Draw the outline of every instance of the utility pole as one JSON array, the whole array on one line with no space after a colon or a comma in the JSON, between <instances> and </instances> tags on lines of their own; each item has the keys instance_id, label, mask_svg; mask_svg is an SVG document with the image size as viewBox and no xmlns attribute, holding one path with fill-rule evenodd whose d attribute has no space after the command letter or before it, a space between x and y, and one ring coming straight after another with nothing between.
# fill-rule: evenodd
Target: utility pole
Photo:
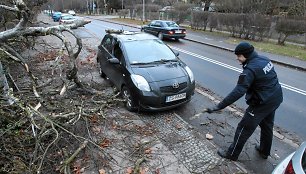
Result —
<instances>
[{"instance_id":1,"label":"utility pole","mask_svg":"<svg viewBox=\"0 0 306 174\"><path fill-rule=\"evenodd\" d=\"M306 0L304 0L304 21L306 21ZM304 30L305 34L304 32L305 42L304 45L305 43L304 48L305 50L306 48L306 25L304 25L305 29L304 27L305 32Z\"/></svg>"},{"instance_id":2,"label":"utility pole","mask_svg":"<svg viewBox=\"0 0 306 174\"><path fill-rule=\"evenodd\" d=\"M143 25L145 22L145 0L143 0Z\"/></svg>"},{"instance_id":3,"label":"utility pole","mask_svg":"<svg viewBox=\"0 0 306 174\"><path fill-rule=\"evenodd\" d=\"M62 1L62 7L63 9L62 9L64 13L64 3L63 0Z\"/></svg>"},{"instance_id":4,"label":"utility pole","mask_svg":"<svg viewBox=\"0 0 306 174\"><path fill-rule=\"evenodd\" d=\"M122 1L122 5L121 3L122 7L122 11L123 9L123 0Z\"/></svg>"},{"instance_id":5,"label":"utility pole","mask_svg":"<svg viewBox=\"0 0 306 174\"><path fill-rule=\"evenodd\" d=\"M88 0L86 2L87 10L87 14L89 14L89 4Z\"/></svg>"}]
</instances>

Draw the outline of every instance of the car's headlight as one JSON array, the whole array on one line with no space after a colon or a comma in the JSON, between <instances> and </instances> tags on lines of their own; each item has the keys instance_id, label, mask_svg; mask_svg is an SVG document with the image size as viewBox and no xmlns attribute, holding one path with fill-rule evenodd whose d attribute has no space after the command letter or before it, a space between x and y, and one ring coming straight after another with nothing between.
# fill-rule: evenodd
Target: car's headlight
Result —
<instances>
[{"instance_id":1,"label":"car's headlight","mask_svg":"<svg viewBox=\"0 0 306 174\"><path fill-rule=\"evenodd\" d=\"M132 74L131 77L132 80L135 85L139 90L146 91L150 91L150 87L147 81L143 76Z\"/></svg>"},{"instance_id":2,"label":"car's headlight","mask_svg":"<svg viewBox=\"0 0 306 174\"><path fill-rule=\"evenodd\" d=\"M194 80L194 76L193 73L189 67L187 65L185 68L189 76L191 82L195 81Z\"/></svg>"}]
</instances>

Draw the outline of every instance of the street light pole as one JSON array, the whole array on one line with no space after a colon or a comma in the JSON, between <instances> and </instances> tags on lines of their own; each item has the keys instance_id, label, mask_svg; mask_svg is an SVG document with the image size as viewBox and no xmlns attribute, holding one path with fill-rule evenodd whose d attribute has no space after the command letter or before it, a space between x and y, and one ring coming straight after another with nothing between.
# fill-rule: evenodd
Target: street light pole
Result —
<instances>
[{"instance_id":1,"label":"street light pole","mask_svg":"<svg viewBox=\"0 0 306 174\"><path fill-rule=\"evenodd\" d=\"M306 19L305 20L306 17L306 0L304 0L304 22ZM304 49L306 49L306 32L304 33L305 41ZM306 31L306 25L304 25L305 29Z\"/></svg>"},{"instance_id":2,"label":"street light pole","mask_svg":"<svg viewBox=\"0 0 306 174\"><path fill-rule=\"evenodd\" d=\"M123 9L123 0L122 1L122 11Z\"/></svg>"},{"instance_id":3,"label":"street light pole","mask_svg":"<svg viewBox=\"0 0 306 174\"><path fill-rule=\"evenodd\" d=\"M145 0L143 0L143 25L145 22Z\"/></svg>"}]
</instances>

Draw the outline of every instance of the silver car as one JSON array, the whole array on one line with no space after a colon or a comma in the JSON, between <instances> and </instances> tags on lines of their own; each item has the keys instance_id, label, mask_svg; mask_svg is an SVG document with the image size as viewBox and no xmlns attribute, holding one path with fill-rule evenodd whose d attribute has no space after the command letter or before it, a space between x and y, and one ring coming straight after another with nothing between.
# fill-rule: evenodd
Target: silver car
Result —
<instances>
[{"instance_id":1,"label":"silver car","mask_svg":"<svg viewBox=\"0 0 306 174\"><path fill-rule=\"evenodd\" d=\"M305 174L306 170L306 141L301 144L301 145L296 151L292 153L288 156L279 164L277 166L273 171L272 174Z\"/></svg>"}]
</instances>

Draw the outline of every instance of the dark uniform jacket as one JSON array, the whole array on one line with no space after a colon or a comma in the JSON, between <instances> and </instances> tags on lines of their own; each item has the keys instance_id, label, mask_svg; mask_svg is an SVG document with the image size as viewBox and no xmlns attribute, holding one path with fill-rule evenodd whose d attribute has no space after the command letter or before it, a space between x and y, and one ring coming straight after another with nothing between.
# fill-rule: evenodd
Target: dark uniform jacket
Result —
<instances>
[{"instance_id":1,"label":"dark uniform jacket","mask_svg":"<svg viewBox=\"0 0 306 174\"><path fill-rule=\"evenodd\" d=\"M246 103L251 106L266 105L275 105L279 106L283 99L281 86L279 83L276 72L275 73L274 67L271 61L266 57L258 55L254 50L249 57L243 65L243 71L240 75L236 86L228 96L216 106L220 109L222 109L229 105L233 103L240 98L245 94Z\"/></svg>"}]
</instances>

